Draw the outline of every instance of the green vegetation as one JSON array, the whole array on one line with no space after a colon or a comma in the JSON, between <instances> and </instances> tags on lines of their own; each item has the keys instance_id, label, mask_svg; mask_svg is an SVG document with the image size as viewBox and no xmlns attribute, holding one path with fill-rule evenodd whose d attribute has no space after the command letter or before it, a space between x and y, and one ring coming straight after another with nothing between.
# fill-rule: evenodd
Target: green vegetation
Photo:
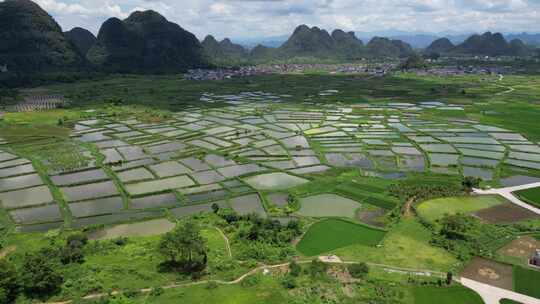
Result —
<instances>
[{"instance_id":1,"label":"green vegetation","mask_svg":"<svg viewBox=\"0 0 540 304\"><path fill-rule=\"evenodd\" d=\"M429 287L417 287L413 288L414 300L415 298L414 304L427 304L435 302L443 304L482 304L484 303L480 296L472 290L465 288L461 286L455 286L443 288L433 287L427 286Z\"/></svg>"},{"instance_id":2,"label":"green vegetation","mask_svg":"<svg viewBox=\"0 0 540 304\"><path fill-rule=\"evenodd\" d=\"M536 298L540 298L540 289L538 288L538 284L540 281L540 271L535 270L521 267L519 266L514 266L513 269L514 289L516 292L524 294Z\"/></svg>"},{"instance_id":3,"label":"green vegetation","mask_svg":"<svg viewBox=\"0 0 540 304\"><path fill-rule=\"evenodd\" d=\"M243 260L249 259L255 261L280 261L291 257L295 253L290 243L303 232L301 223L295 220L290 221L286 224L282 224L278 221L269 219L263 219L255 214L244 216L240 216L230 209L221 208L218 212L219 215L224 221L218 224L230 235L231 245L236 258Z\"/></svg>"},{"instance_id":4,"label":"green vegetation","mask_svg":"<svg viewBox=\"0 0 540 304\"><path fill-rule=\"evenodd\" d=\"M523 303L512 300L508 299L503 299L498 303L503 304L525 304Z\"/></svg>"},{"instance_id":5,"label":"green vegetation","mask_svg":"<svg viewBox=\"0 0 540 304\"><path fill-rule=\"evenodd\" d=\"M177 226L174 230L165 234L162 238L159 244L159 251L166 259L167 267L180 270L189 273L194 273L201 272L206 266L208 258L206 240L202 237L200 229L197 224L191 221L186 222Z\"/></svg>"},{"instance_id":6,"label":"green vegetation","mask_svg":"<svg viewBox=\"0 0 540 304\"><path fill-rule=\"evenodd\" d=\"M303 254L307 256L313 256L332 251L336 249L356 244L367 246L374 246L380 243L386 233L383 231L356 224L344 220L332 219L328 219L316 223L311 226L297 246L298 250Z\"/></svg>"},{"instance_id":7,"label":"green vegetation","mask_svg":"<svg viewBox=\"0 0 540 304\"><path fill-rule=\"evenodd\" d=\"M465 213L463 214L471 213L495 206L503 204L505 200L498 196L466 196L464 197L453 197L436 199L424 202L417 206L417 212L422 218L430 222L434 222L446 215L453 215L459 213Z\"/></svg>"},{"instance_id":8,"label":"green vegetation","mask_svg":"<svg viewBox=\"0 0 540 304\"><path fill-rule=\"evenodd\" d=\"M392 228L383 239L381 248L375 248L359 245L355 245L336 250L334 253L345 260L363 261L417 269L429 269L443 271L449 271L457 262L456 258L443 249L433 246L430 242L433 234L415 219L403 219Z\"/></svg>"},{"instance_id":9,"label":"green vegetation","mask_svg":"<svg viewBox=\"0 0 540 304\"><path fill-rule=\"evenodd\" d=\"M517 233L517 228L510 226L501 226L482 223L478 218L458 213L454 215L445 215L439 222L436 228L428 223L424 223L434 231L432 243L442 247L456 255L458 259L465 261L474 256L481 256L495 251L502 246Z\"/></svg>"},{"instance_id":10,"label":"green vegetation","mask_svg":"<svg viewBox=\"0 0 540 304\"><path fill-rule=\"evenodd\" d=\"M203 285L180 288L165 291L163 294L149 297L142 297L134 300L134 303L154 303L173 304L181 301L184 303L213 303L236 304L264 303L273 304L277 304L286 302L288 297L276 280L260 276L257 276L258 279L256 285L244 286L240 284L230 285L219 285L208 289L209 285Z\"/></svg>"},{"instance_id":11,"label":"green vegetation","mask_svg":"<svg viewBox=\"0 0 540 304\"><path fill-rule=\"evenodd\" d=\"M540 187L538 188L533 188L519 191L514 194L516 194L522 199L528 203L529 203L535 206L540 207Z\"/></svg>"}]
</instances>

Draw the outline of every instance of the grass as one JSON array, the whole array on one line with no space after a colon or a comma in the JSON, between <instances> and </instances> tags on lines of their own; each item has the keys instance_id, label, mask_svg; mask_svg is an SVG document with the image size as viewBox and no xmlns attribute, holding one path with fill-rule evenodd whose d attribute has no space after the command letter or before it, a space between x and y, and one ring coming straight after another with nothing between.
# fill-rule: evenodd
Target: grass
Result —
<instances>
[{"instance_id":1,"label":"grass","mask_svg":"<svg viewBox=\"0 0 540 304\"><path fill-rule=\"evenodd\" d=\"M421 203L417 208L419 215L427 221L434 222L447 214L451 215L459 213L470 213L489 208L498 205L503 204L505 200L497 196L468 196L466 197L455 197L434 199Z\"/></svg>"},{"instance_id":2,"label":"grass","mask_svg":"<svg viewBox=\"0 0 540 304\"><path fill-rule=\"evenodd\" d=\"M514 290L519 293L523 294L540 299L540 271L521 267L515 265L513 268Z\"/></svg>"},{"instance_id":3,"label":"grass","mask_svg":"<svg viewBox=\"0 0 540 304\"><path fill-rule=\"evenodd\" d=\"M242 304L261 303L274 304L286 303L288 298L285 292L277 280L267 277L263 277L257 285L244 287L240 284L230 285L218 285L217 287L209 288L205 285L193 286L168 290L161 295L156 297L140 298L134 303L156 303L165 304L188 303L210 303L233 304Z\"/></svg>"},{"instance_id":4,"label":"grass","mask_svg":"<svg viewBox=\"0 0 540 304\"><path fill-rule=\"evenodd\" d=\"M437 270L445 272L453 268L459 262L449 253L441 248L430 245L431 236L431 232L427 229L415 219L402 219L399 223L392 228L386 235L380 248L374 248L356 245L350 246L336 250L335 254L346 260L368 262L418 269L426 269Z\"/></svg>"},{"instance_id":5,"label":"grass","mask_svg":"<svg viewBox=\"0 0 540 304\"><path fill-rule=\"evenodd\" d=\"M335 219L328 219L316 223L312 225L297 246L298 251L307 256L313 256L329 252L336 249L356 244L364 246L374 246L380 243L386 232L343 220Z\"/></svg>"},{"instance_id":6,"label":"grass","mask_svg":"<svg viewBox=\"0 0 540 304\"><path fill-rule=\"evenodd\" d=\"M537 207L540 207L540 187L536 188L534 188L522 190L515 193L519 196L519 197L528 203L533 205Z\"/></svg>"},{"instance_id":7,"label":"grass","mask_svg":"<svg viewBox=\"0 0 540 304\"><path fill-rule=\"evenodd\" d=\"M523 303L519 302L509 299L502 299L498 302L501 304L525 304Z\"/></svg>"},{"instance_id":8,"label":"grass","mask_svg":"<svg viewBox=\"0 0 540 304\"><path fill-rule=\"evenodd\" d=\"M414 304L431 304L436 302L438 304L482 304L484 303L480 296L475 292L462 286L455 286L444 288L429 286L413 287L413 294L415 299Z\"/></svg>"}]
</instances>

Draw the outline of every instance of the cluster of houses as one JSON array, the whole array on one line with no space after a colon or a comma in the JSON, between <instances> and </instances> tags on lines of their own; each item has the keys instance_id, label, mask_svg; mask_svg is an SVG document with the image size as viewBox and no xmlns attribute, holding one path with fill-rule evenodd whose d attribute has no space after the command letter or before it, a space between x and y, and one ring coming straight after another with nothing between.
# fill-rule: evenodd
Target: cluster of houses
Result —
<instances>
[{"instance_id":1,"label":"cluster of houses","mask_svg":"<svg viewBox=\"0 0 540 304\"><path fill-rule=\"evenodd\" d=\"M315 71L325 72L331 74L367 74L375 76L383 76L397 67L397 63L382 63L366 63L334 64L278 64L268 65L246 66L228 69L194 69L190 70L185 74L185 78L189 80L219 80L228 79L236 77L246 77L258 75L275 74L306 73L306 72Z\"/></svg>"},{"instance_id":2,"label":"cluster of houses","mask_svg":"<svg viewBox=\"0 0 540 304\"><path fill-rule=\"evenodd\" d=\"M241 67L232 69L192 69L188 71L185 75L185 79L202 81L203 80L218 80L229 79L235 77L245 77L259 75L266 73L254 66L245 66Z\"/></svg>"},{"instance_id":3,"label":"cluster of houses","mask_svg":"<svg viewBox=\"0 0 540 304\"><path fill-rule=\"evenodd\" d=\"M510 74L512 71L510 67L486 67L464 66L447 66L443 67L434 67L426 69L418 69L413 71L420 76L444 76L467 75L471 75L469 74L478 75L499 75Z\"/></svg>"}]
</instances>

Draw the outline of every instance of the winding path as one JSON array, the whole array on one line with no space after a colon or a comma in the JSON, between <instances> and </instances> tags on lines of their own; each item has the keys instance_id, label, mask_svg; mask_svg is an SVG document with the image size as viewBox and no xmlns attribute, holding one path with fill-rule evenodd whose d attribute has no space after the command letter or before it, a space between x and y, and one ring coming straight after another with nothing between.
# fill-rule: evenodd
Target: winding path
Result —
<instances>
[{"instance_id":1,"label":"winding path","mask_svg":"<svg viewBox=\"0 0 540 304\"><path fill-rule=\"evenodd\" d=\"M505 198L512 203L526 209L539 215L540 215L540 209L530 205L524 202L514 195L513 192L527 189L536 188L540 187L540 182L536 182L538 183L534 183L517 186L512 187L500 188L489 189L485 190L479 189L473 189L474 193L480 195L499 195Z\"/></svg>"},{"instance_id":2,"label":"winding path","mask_svg":"<svg viewBox=\"0 0 540 304\"><path fill-rule=\"evenodd\" d=\"M217 227L214 227L221 235L225 241L227 250L228 251L228 255L231 259L232 257L232 251L230 246L230 242L229 239L221 229Z\"/></svg>"},{"instance_id":3,"label":"winding path","mask_svg":"<svg viewBox=\"0 0 540 304\"><path fill-rule=\"evenodd\" d=\"M291 264L288 262L274 265L261 265L251 270L232 281L214 280L204 280L200 281L165 285L160 287L165 290L206 284L212 282L223 285L233 285L242 282L245 278L265 269L271 269L285 267ZM442 277L447 275L443 273L436 271L417 269L412 269L392 266L388 265L371 263L367 263L369 266L381 268L385 271L391 271L403 273L408 273L413 275L428 276L438 276ZM109 293L97 293L88 295L79 299L84 300L94 300L106 297L110 295L117 295L122 293L122 291L113 291ZM47 302L41 304L69 304L73 303L72 299L60 302ZM345 265L356 264L359 262L344 261L346 262L339 262L327 263L330 264L340 264ZM138 290L141 294L146 294L151 292L155 288L146 288ZM311 263L311 260L301 260L296 263L303 264Z\"/></svg>"}]
</instances>

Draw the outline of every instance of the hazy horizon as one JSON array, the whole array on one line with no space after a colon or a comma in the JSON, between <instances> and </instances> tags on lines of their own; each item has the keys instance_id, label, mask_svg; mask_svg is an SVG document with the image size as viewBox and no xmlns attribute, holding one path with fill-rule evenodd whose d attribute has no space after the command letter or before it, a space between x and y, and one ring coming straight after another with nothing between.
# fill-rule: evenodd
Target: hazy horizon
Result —
<instances>
[{"instance_id":1,"label":"hazy horizon","mask_svg":"<svg viewBox=\"0 0 540 304\"><path fill-rule=\"evenodd\" d=\"M394 0L237 0L184 0L180 1L166 0L34 0L52 15L65 31L77 26L88 29L96 35L103 21L111 17L126 18L132 11L151 9L157 11L171 21L194 33L200 40L210 33L219 39L226 37L234 39L253 39L289 35L294 28L300 24L305 24L331 30L338 28L348 31L383 33L393 31L415 34L467 34L487 31L511 33L527 32L532 33L540 32L540 0L492 0L488 1L476 0L416 0L412 1Z\"/></svg>"}]
</instances>

